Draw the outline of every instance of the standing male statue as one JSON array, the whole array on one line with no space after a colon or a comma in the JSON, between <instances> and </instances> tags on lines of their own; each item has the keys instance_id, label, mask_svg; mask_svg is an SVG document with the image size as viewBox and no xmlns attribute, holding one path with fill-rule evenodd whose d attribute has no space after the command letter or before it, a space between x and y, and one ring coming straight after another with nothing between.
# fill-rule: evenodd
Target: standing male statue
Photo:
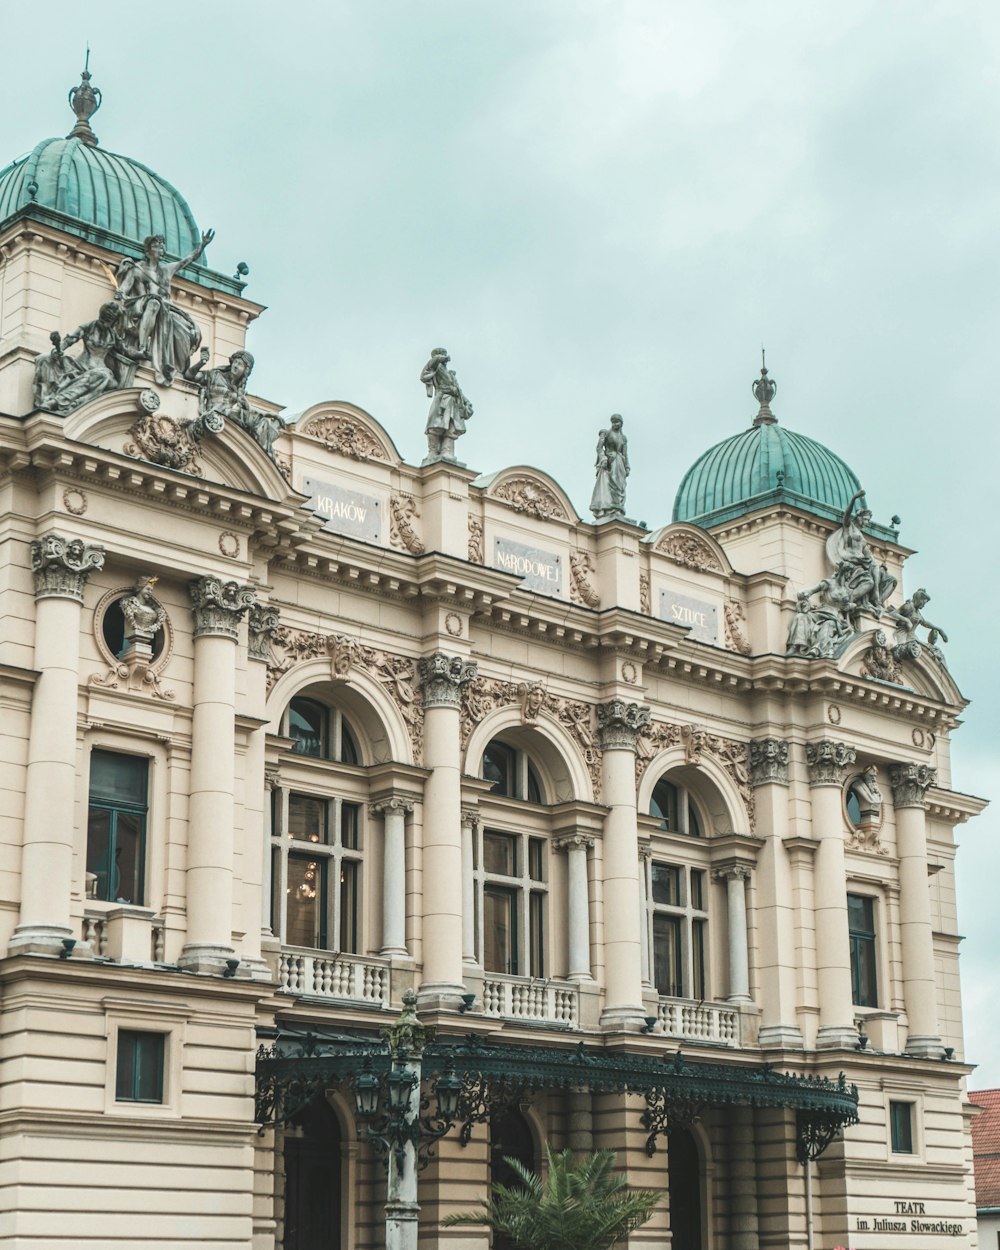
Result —
<instances>
[{"instance_id":1,"label":"standing male statue","mask_svg":"<svg viewBox=\"0 0 1000 1250\"><path fill-rule=\"evenodd\" d=\"M423 463L427 464L440 459L455 461L455 440L466 432L466 422L472 417L473 407L461 390L455 372L446 368L451 358L445 348L435 348L421 373L420 379L425 385L427 395L432 399L425 430L428 440L428 454Z\"/></svg>"}]
</instances>

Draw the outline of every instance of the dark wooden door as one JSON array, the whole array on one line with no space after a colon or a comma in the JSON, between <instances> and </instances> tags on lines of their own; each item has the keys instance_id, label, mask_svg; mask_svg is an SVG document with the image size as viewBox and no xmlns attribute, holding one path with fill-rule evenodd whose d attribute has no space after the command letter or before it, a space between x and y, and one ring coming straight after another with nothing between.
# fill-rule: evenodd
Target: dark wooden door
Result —
<instances>
[{"instance_id":1,"label":"dark wooden door","mask_svg":"<svg viewBox=\"0 0 1000 1250\"><path fill-rule=\"evenodd\" d=\"M341 1212L341 1141L336 1117L324 1101L317 1100L296 1119L303 1130L303 1136L286 1135L284 1150L285 1174L285 1221L284 1250L340 1250Z\"/></svg>"},{"instance_id":2,"label":"dark wooden door","mask_svg":"<svg viewBox=\"0 0 1000 1250\"><path fill-rule=\"evenodd\" d=\"M700 1157L693 1135L685 1128L675 1127L668 1136L669 1198L672 1250L702 1250L702 1194Z\"/></svg>"}]
</instances>

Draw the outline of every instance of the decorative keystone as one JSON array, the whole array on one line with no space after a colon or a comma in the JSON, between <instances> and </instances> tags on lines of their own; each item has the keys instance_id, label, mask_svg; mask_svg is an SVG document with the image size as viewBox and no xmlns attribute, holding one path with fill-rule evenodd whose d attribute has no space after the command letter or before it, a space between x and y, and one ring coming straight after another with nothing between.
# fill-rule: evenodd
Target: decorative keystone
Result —
<instances>
[{"instance_id":1,"label":"decorative keystone","mask_svg":"<svg viewBox=\"0 0 1000 1250\"><path fill-rule=\"evenodd\" d=\"M894 805L897 809L907 807L924 807L927 789L936 784L937 777L936 769L927 765L911 763L892 764L888 770Z\"/></svg>"},{"instance_id":2,"label":"decorative keystone","mask_svg":"<svg viewBox=\"0 0 1000 1250\"><path fill-rule=\"evenodd\" d=\"M271 662L270 642L273 635L279 626L280 614L277 608L266 605L256 605L250 608L248 619L248 652L249 658L267 663Z\"/></svg>"},{"instance_id":3,"label":"decorative keystone","mask_svg":"<svg viewBox=\"0 0 1000 1250\"><path fill-rule=\"evenodd\" d=\"M194 637L218 636L237 641L239 620L248 610L256 605L256 593L254 587L241 585L235 581L224 582L219 578L206 576L189 583L195 622Z\"/></svg>"},{"instance_id":4,"label":"decorative keystone","mask_svg":"<svg viewBox=\"0 0 1000 1250\"><path fill-rule=\"evenodd\" d=\"M418 670L424 697L425 708L447 707L460 708L462 687L469 682L476 680L478 674L477 663L460 657L450 657L439 651L419 660Z\"/></svg>"},{"instance_id":5,"label":"decorative keystone","mask_svg":"<svg viewBox=\"0 0 1000 1250\"><path fill-rule=\"evenodd\" d=\"M752 786L757 787L768 784L788 785L788 769L789 749L787 741L774 737L752 739L749 745L749 763Z\"/></svg>"},{"instance_id":6,"label":"decorative keystone","mask_svg":"<svg viewBox=\"0 0 1000 1250\"><path fill-rule=\"evenodd\" d=\"M855 762L856 756L855 750L844 743L826 739L806 744L806 757L808 768L810 786L835 785L839 787L843 785L847 768Z\"/></svg>"},{"instance_id":7,"label":"decorative keystone","mask_svg":"<svg viewBox=\"0 0 1000 1250\"><path fill-rule=\"evenodd\" d=\"M624 749L635 751L637 734L650 725L650 710L648 706L617 699L597 706L598 729L602 750Z\"/></svg>"},{"instance_id":8,"label":"decorative keystone","mask_svg":"<svg viewBox=\"0 0 1000 1250\"><path fill-rule=\"evenodd\" d=\"M36 599L51 597L67 598L82 603L83 591L90 573L103 568L106 552L102 546L86 544L82 539L68 539L57 533L51 533L31 543L30 558L34 578Z\"/></svg>"}]
</instances>

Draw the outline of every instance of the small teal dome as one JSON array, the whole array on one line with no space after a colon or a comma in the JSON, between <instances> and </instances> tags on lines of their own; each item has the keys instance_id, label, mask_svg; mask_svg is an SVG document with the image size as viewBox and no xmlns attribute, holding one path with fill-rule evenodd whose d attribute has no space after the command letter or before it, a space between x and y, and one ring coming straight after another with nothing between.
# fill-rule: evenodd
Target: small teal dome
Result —
<instances>
[{"instance_id":1,"label":"small teal dome","mask_svg":"<svg viewBox=\"0 0 1000 1250\"><path fill-rule=\"evenodd\" d=\"M83 227L93 227L138 244L148 235L163 234L167 252L178 258L190 254L198 246L200 235L191 210L182 195L167 181L136 160L104 150L73 136L43 140L27 157L0 170L0 223L31 203L56 211ZM72 232L90 237L86 229Z\"/></svg>"}]
</instances>

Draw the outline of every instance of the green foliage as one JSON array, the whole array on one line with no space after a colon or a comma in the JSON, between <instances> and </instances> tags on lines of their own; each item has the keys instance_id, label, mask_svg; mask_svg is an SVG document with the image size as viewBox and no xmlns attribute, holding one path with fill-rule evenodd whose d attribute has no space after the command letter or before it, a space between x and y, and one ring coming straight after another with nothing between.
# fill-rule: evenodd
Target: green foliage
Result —
<instances>
[{"instance_id":1,"label":"green foliage","mask_svg":"<svg viewBox=\"0 0 1000 1250\"><path fill-rule=\"evenodd\" d=\"M490 1202L481 1204L481 1209L454 1215L445 1220L446 1225L485 1225L508 1239L523 1250L607 1250L650 1219L655 1207L664 1195L656 1191L629 1188L627 1176L611 1172L617 1155L609 1149L576 1158L569 1149L555 1153L546 1145L548 1173L544 1181L511 1157L505 1160L520 1178L516 1188L494 1184Z\"/></svg>"}]
</instances>

